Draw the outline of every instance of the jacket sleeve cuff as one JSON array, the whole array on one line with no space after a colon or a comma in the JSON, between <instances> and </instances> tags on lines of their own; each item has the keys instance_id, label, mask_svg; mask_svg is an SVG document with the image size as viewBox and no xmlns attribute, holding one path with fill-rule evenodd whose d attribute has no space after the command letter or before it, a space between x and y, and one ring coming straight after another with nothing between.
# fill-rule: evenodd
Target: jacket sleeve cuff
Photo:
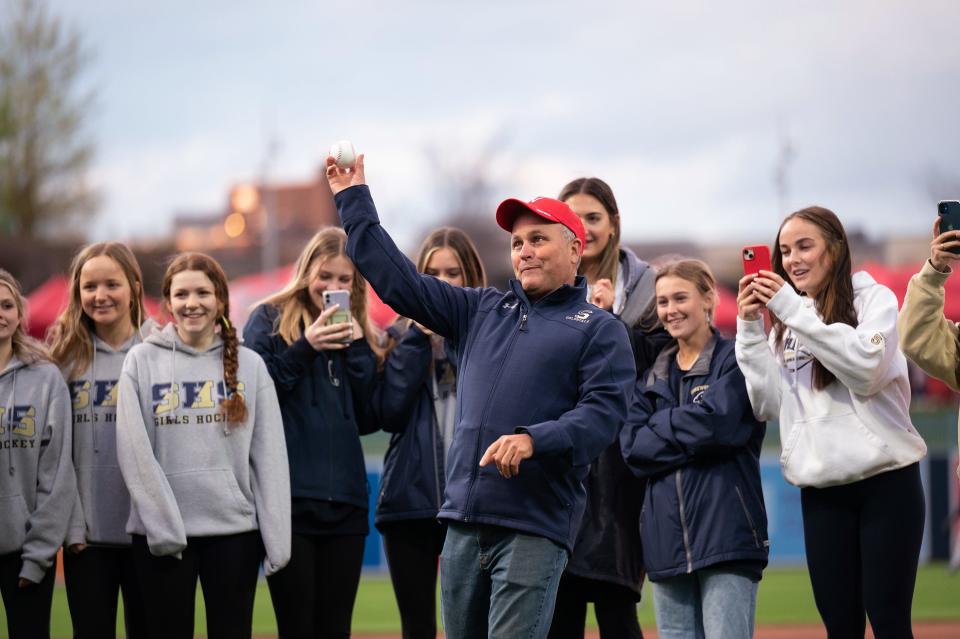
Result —
<instances>
[{"instance_id":1,"label":"jacket sleeve cuff","mask_svg":"<svg viewBox=\"0 0 960 639\"><path fill-rule=\"evenodd\" d=\"M547 423L521 427L517 427L514 431L515 434L525 434L531 437L533 441L533 452L532 457L536 458L559 454L563 452L566 448L565 438L562 435L556 423Z\"/></svg>"},{"instance_id":2,"label":"jacket sleeve cuff","mask_svg":"<svg viewBox=\"0 0 960 639\"><path fill-rule=\"evenodd\" d=\"M764 330L764 325L762 317L756 320L746 320L737 316L737 339L743 343L749 343L766 342L766 337Z\"/></svg>"},{"instance_id":3,"label":"jacket sleeve cuff","mask_svg":"<svg viewBox=\"0 0 960 639\"><path fill-rule=\"evenodd\" d=\"M43 567L31 560L24 560L18 577L27 579L35 584L39 584L43 579L48 569Z\"/></svg>"},{"instance_id":4,"label":"jacket sleeve cuff","mask_svg":"<svg viewBox=\"0 0 960 639\"><path fill-rule=\"evenodd\" d=\"M310 366L319 353L313 348L305 336L301 336L291 344L288 352L290 357L301 363L305 366Z\"/></svg>"},{"instance_id":5,"label":"jacket sleeve cuff","mask_svg":"<svg viewBox=\"0 0 960 639\"><path fill-rule=\"evenodd\" d=\"M68 530L67 536L64 544L69 547L69 546L77 544L86 544L86 531L85 527L75 527Z\"/></svg>"},{"instance_id":6,"label":"jacket sleeve cuff","mask_svg":"<svg viewBox=\"0 0 960 639\"><path fill-rule=\"evenodd\" d=\"M937 270L932 264L928 258L924 263L920 271L920 276L927 284L939 287L943 287L946 281L952 272L952 269L948 266L948 270L944 272Z\"/></svg>"},{"instance_id":7,"label":"jacket sleeve cuff","mask_svg":"<svg viewBox=\"0 0 960 639\"><path fill-rule=\"evenodd\" d=\"M342 220L345 224L350 218L371 216L379 222L372 200L370 193L369 186L364 184L349 187L341 191L334 196L335 203ZM349 205L359 201L359 205L355 206Z\"/></svg>"},{"instance_id":8,"label":"jacket sleeve cuff","mask_svg":"<svg viewBox=\"0 0 960 639\"><path fill-rule=\"evenodd\" d=\"M801 298L789 283L785 283L778 292L772 297L767 305L768 309L777 315L784 322L801 308L802 304Z\"/></svg>"}]
</instances>

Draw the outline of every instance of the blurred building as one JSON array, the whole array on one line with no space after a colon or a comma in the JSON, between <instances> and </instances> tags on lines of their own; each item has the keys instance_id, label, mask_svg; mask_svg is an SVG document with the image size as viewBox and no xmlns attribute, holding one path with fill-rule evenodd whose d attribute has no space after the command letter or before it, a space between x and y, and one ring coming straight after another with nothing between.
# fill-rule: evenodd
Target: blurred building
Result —
<instances>
[{"instance_id":1,"label":"blurred building","mask_svg":"<svg viewBox=\"0 0 960 639\"><path fill-rule=\"evenodd\" d=\"M223 206L217 211L180 213L174 217L174 251L202 251L218 259L230 278L249 273L272 269L294 261L310 237L320 228L339 223L331 191L322 171L318 171L312 180L303 182L258 184L242 183L234 185L226 194Z\"/></svg>"}]
</instances>

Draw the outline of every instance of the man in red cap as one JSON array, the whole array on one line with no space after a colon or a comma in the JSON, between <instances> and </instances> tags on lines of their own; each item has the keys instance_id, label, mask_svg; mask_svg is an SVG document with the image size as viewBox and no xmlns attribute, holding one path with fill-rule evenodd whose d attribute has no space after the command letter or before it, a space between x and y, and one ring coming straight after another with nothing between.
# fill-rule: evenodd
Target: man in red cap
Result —
<instances>
[{"instance_id":1,"label":"man in red cap","mask_svg":"<svg viewBox=\"0 0 960 639\"><path fill-rule=\"evenodd\" d=\"M584 241L583 224L566 204L553 199L507 200L497 208L497 223L510 233L511 258L516 278L507 290L458 288L416 271L381 226L364 176L364 157L360 155L354 170L341 169L328 157L327 174L347 237L347 254L383 300L395 310L447 339L456 348L458 367L457 424L447 460L443 503L437 517L449 526L440 561L442 612L447 639L546 637L552 618L557 587L577 534L586 499L582 483L592 461L613 442L627 411L635 381L635 368L626 330L616 318L586 301L586 280L576 273Z\"/></svg>"}]
</instances>

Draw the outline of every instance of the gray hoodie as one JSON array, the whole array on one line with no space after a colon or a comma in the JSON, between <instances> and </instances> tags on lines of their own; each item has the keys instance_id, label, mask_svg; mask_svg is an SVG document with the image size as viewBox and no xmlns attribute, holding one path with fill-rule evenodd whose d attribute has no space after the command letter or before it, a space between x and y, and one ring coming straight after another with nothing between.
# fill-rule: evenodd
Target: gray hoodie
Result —
<instances>
[{"instance_id":1,"label":"gray hoodie","mask_svg":"<svg viewBox=\"0 0 960 639\"><path fill-rule=\"evenodd\" d=\"M150 319L145 325L116 350L94 335L94 354L89 368L73 380L66 380L71 396L73 412L73 462L77 477L78 494L65 544L128 545L131 539L125 529L130 510L130 499L117 460L115 431L118 382L124 359L131 348L142 341L141 336L149 334L156 326Z\"/></svg>"},{"instance_id":2,"label":"gray hoodie","mask_svg":"<svg viewBox=\"0 0 960 639\"><path fill-rule=\"evenodd\" d=\"M70 453L71 437L70 418L71 414L68 390L56 365L43 361L27 365L14 356L0 373L0 555L20 551L23 563L19 576L38 584L52 564L58 549L64 541L76 492L75 477Z\"/></svg>"},{"instance_id":3,"label":"gray hoodie","mask_svg":"<svg viewBox=\"0 0 960 639\"><path fill-rule=\"evenodd\" d=\"M266 551L265 574L273 574L288 562L291 551L291 521L289 476L283 426L274 385L260 356L245 347L239 347L238 389L244 396L249 416L243 424L228 426L218 406L224 394L222 343L218 336L209 350L200 352L182 343L172 323L154 332L127 353L119 383L117 415L117 449L120 468L131 497L132 507L126 529L129 533L145 535L152 555L178 555L187 546L187 537L225 535L260 530Z\"/></svg>"}]
</instances>

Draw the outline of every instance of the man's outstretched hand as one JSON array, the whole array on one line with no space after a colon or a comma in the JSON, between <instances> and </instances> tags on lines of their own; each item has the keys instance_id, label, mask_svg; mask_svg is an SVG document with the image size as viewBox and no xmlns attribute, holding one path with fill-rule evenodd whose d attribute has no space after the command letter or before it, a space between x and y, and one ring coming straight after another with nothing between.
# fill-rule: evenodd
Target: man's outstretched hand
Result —
<instances>
[{"instance_id":1,"label":"man's outstretched hand","mask_svg":"<svg viewBox=\"0 0 960 639\"><path fill-rule=\"evenodd\" d=\"M326 160L326 176L331 189L334 195L352 186L365 184L364 163L364 155L360 153L357 157L354 168L341 168L337 166L333 156L328 156Z\"/></svg>"},{"instance_id":2,"label":"man's outstretched hand","mask_svg":"<svg viewBox=\"0 0 960 639\"><path fill-rule=\"evenodd\" d=\"M491 461L495 463L501 475L507 479L519 475L519 466L522 460L529 459L533 453L533 441L531 436L526 434L503 435L490 445L479 462L479 466L484 467Z\"/></svg>"}]
</instances>

